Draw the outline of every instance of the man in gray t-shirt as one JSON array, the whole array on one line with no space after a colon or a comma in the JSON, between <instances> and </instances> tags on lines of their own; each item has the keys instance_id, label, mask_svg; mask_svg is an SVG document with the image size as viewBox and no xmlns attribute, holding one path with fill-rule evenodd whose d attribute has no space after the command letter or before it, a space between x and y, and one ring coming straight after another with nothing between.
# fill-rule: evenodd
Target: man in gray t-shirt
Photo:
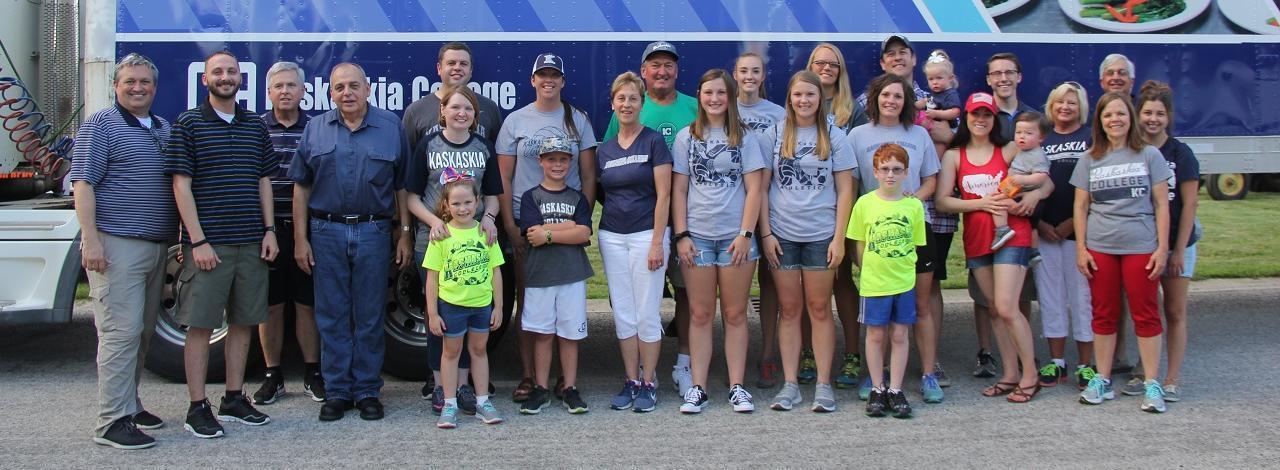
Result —
<instances>
[{"instance_id":1,"label":"man in gray t-shirt","mask_svg":"<svg viewBox=\"0 0 1280 470\"><path fill-rule=\"evenodd\" d=\"M785 240L795 242L813 242L833 237L836 231L837 194L834 178L834 172L854 170L858 165L844 133L834 126L828 125L831 146L829 155L825 160L817 158L816 151L818 138L817 127L796 128L795 155L791 158L781 157L782 128L766 133L761 142L771 174L768 182L769 224L773 233Z\"/></svg>"},{"instance_id":2,"label":"man in gray t-shirt","mask_svg":"<svg viewBox=\"0 0 1280 470\"><path fill-rule=\"evenodd\" d=\"M1112 150L1099 159L1086 156L1079 160L1069 182L1075 187L1088 190L1091 201L1087 218L1086 243L1088 249L1107 254L1143 254L1152 252L1158 247L1153 203L1151 193L1154 185L1165 185L1173 175L1162 155L1155 147L1145 146L1139 153L1127 148Z\"/></svg>"},{"instance_id":3,"label":"man in gray t-shirt","mask_svg":"<svg viewBox=\"0 0 1280 470\"><path fill-rule=\"evenodd\" d=\"M471 78L473 66L470 48L465 43L453 42L442 46L439 52L436 68L440 78L440 86L438 90L422 97L411 103L404 112L402 121L410 149L416 149L418 142L432 132L439 130L440 98L446 90L458 86L467 86ZM503 120L495 102L476 91L479 104L476 120L479 126L477 132L491 142L495 141Z\"/></svg>"}]
</instances>

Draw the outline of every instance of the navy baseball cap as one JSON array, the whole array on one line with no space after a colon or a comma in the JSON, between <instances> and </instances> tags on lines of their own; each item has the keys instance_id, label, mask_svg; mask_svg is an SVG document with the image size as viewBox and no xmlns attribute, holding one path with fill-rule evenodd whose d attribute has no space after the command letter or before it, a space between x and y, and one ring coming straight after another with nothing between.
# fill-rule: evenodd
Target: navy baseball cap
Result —
<instances>
[{"instance_id":1,"label":"navy baseball cap","mask_svg":"<svg viewBox=\"0 0 1280 470\"><path fill-rule=\"evenodd\" d=\"M545 53L538 55L533 66L532 73L536 73L540 70L547 68L551 68L556 70L562 74L564 74L564 63L563 59L556 55L551 53Z\"/></svg>"},{"instance_id":2,"label":"navy baseball cap","mask_svg":"<svg viewBox=\"0 0 1280 470\"><path fill-rule=\"evenodd\" d=\"M914 53L914 49L910 41L905 36L899 35L891 35L882 42L881 55L887 52L890 46L895 42L899 42L906 48Z\"/></svg>"},{"instance_id":3,"label":"navy baseball cap","mask_svg":"<svg viewBox=\"0 0 1280 470\"><path fill-rule=\"evenodd\" d=\"M679 56L674 45L665 41L655 41L647 45L642 55L642 62L646 61L652 54L660 52L667 53L673 56L673 60L679 61Z\"/></svg>"}]
</instances>

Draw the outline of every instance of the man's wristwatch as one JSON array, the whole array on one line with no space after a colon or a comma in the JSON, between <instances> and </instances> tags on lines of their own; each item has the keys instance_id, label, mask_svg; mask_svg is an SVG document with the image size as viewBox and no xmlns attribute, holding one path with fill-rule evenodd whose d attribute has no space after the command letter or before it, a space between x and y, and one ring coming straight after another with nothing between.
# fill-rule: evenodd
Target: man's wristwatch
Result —
<instances>
[{"instance_id":1,"label":"man's wristwatch","mask_svg":"<svg viewBox=\"0 0 1280 470\"><path fill-rule=\"evenodd\" d=\"M754 235L752 232L748 230L743 230L739 233L739 237L750 238Z\"/></svg>"}]
</instances>

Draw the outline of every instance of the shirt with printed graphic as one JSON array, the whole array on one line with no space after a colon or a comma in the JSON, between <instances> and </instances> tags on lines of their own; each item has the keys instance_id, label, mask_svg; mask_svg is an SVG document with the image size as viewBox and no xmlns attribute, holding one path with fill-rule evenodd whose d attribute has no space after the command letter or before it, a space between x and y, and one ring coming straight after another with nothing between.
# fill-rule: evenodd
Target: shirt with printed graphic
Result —
<instances>
[{"instance_id":1,"label":"shirt with printed graphic","mask_svg":"<svg viewBox=\"0 0 1280 470\"><path fill-rule=\"evenodd\" d=\"M1144 254L1153 252L1158 246L1154 208L1151 193L1153 183L1162 183L1175 176L1158 150L1151 146L1145 146L1138 153L1128 148L1114 149L1097 159L1086 157L1079 161L1070 180L1073 186L1088 190L1091 200L1087 220L1086 245L1090 250L1110 254Z\"/></svg>"},{"instance_id":2,"label":"shirt with printed graphic","mask_svg":"<svg viewBox=\"0 0 1280 470\"><path fill-rule=\"evenodd\" d=\"M859 290L864 297L879 297L899 294L914 289L916 280L916 247L926 245L924 207L920 200L913 197L904 197L895 201L884 200L874 191L858 199L854 206L846 233L847 238L864 242L859 280Z\"/></svg>"},{"instance_id":3,"label":"shirt with printed graphic","mask_svg":"<svg viewBox=\"0 0 1280 470\"><path fill-rule=\"evenodd\" d=\"M1089 158L1086 153L1091 145L1091 127L1082 126L1071 133L1061 134L1054 129L1046 135L1041 147L1050 163L1049 175L1055 189L1038 205L1037 214L1040 221L1055 226L1073 218L1074 192L1075 188L1068 182L1080 158ZM1075 234L1067 236L1067 240L1076 240Z\"/></svg>"},{"instance_id":4,"label":"shirt with printed graphic","mask_svg":"<svg viewBox=\"0 0 1280 470\"><path fill-rule=\"evenodd\" d=\"M831 152L826 159L819 159L816 153L819 129L815 126L796 128L794 156L789 159L781 155L783 129L776 127L762 138L761 146L765 151L771 173L768 185L769 221L772 232L785 240L796 242L813 242L833 237L836 231L837 193L834 178L834 172L854 170L858 165L845 136L837 127L828 125Z\"/></svg>"},{"instance_id":5,"label":"shirt with printed graphic","mask_svg":"<svg viewBox=\"0 0 1280 470\"><path fill-rule=\"evenodd\" d=\"M462 229L451 226L446 227L450 234L448 238L432 241L428 245L423 263L424 268L438 272L439 298L452 305L466 307L482 307L490 305L493 299L493 287L492 270L505 262L498 244L487 244L487 236L477 225L471 228Z\"/></svg>"},{"instance_id":6,"label":"shirt with printed graphic","mask_svg":"<svg viewBox=\"0 0 1280 470\"><path fill-rule=\"evenodd\" d=\"M573 120L577 133L577 138L570 138L564 124L564 107L557 107L554 111L544 112L537 110L533 102L510 114L504 122L494 146L498 154L514 156L516 163L511 183L513 202L513 216L518 218L521 210L521 198L524 193L540 184L543 179L543 172L539 162L538 148L544 140L551 137L564 138L572 149L569 169L565 179L568 186L575 189L581 189L581 179L579 163L579 152L597 147L594 131L585 112L575 110Z\"/></svg>"},{"instance_id":7,"label":"shirt with printed graphic","mask_svg":"<svg viewBox=\"0 0 1280 470\"><path fill-rule=\"evenodd\" d=\"M673 172L689 176L686 219L688 231L695 237L711 240L725 240L735 237L742 230L740 226L746 198L746 190L742 180L743 175L763 169L765 164L755 133L745 132L739 146L730 146L723 128L707 129L703 139L694 139L689 128L679 131L672 153L674 165Z\"/></svg>"},{"instance_id":8,"label":"shirt with printed graphic","mask_svg":"<svg viewBox=\"0 0 1280 470\"><path fill-rule=\"evenodd\" d=\"M617 138L607 140L599 146L596 153L598 178L603 194L602 214L599 226L600 230L621 234L631 234L653 229L655 207L658 195L654 174L654 167L672 164L671 154L660 134L652 129L642 127L628 149L622 149Z\"/></svg>"},{"instance_id":9,"label":"shirt with printed graphic","mask_svg":"<svg viewBox=\"0 0 1280 470\"><path fill-rule=\"evenodd\" d=\"M771 133L774 126L781 126L785 119L785 109L781 106L767 100L762 99L753 104L745 104L739 101L737 103L739 118L747 128L762 137L766 134Z\"/></svg>"},{"instance_id":10,"label":"shirt with printed graphic","mask_svg":"<svg viewBox=\"0 0 1280 470\"><path fill-rule=\"evenodd\" d=\"M524 262L525 287L550 287L568 284L589 279L594 273L585 250L586 244L576 245L558 243L553 241L552 245L530 246ZM526 192L521 199L523 208L517 221L522 234L527 232L529 228L539 225L570 222L590 228L592 215L585 194L569 187L559 190L551 190L539 185Z\"/></svg>"}]
</instances>

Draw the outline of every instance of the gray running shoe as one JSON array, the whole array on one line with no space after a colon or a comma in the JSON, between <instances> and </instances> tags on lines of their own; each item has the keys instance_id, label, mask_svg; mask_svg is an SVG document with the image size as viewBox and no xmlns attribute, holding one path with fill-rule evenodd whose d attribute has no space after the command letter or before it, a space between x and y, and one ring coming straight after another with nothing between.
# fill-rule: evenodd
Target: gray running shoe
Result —
<instances>
[{"instance_id":1,"label":"gray running shoe","mask_svg":"<svg viewBox=\"0 0 1280 470\"><path fill-rule=\"evenodd\" d=\"M502 423L504 419L492 402L487 400L482 404L478 404L477 407L476 417L486 424L495 424Z\"/></svg>"},{"instance_id":2,"label":"gray running shoe","mask_svg":"<svg viewBox=\"0 0 1280 470\"><path fill-rule=\"evenodd\" d=\"M1163 413L1166 411L1165 398L1165 392L1159 383L1153 379L1144 383L1145 393L1145 397L1141 407L1143 411L1155 413Z\"/></svg>"},{"instance_id":3,"label":"gray running shoe","mask_svg":"<svg viewBox=\"0 0 1280 470\"><path fill-rule=\"evenodd\" d=\"M1089 382L1085 389L1080 396L1080 402L1085 404L1096 405L1103 403L1104 400L1113 400L1115 397L1111 383L1095 375Z\"/></svg>"},{"instance_id":4,"label":"gray running shoe","mask_svg":"<svg viewBox=\"0 0 1280 470\"><path fill-rule=\"evenodd\" d=\"M1178 385L1174 384L1163 385L1164 395L1164 402L1176 402L1180 401L1179 393L1180 389Z\"/></svg>"},{"instance_id":5,"label":"gray running shoe","mask_svg":"<svg viewBox=\"0 0 1280 470\"><path fill-rule=\"evenodd\" d=\"M1138 396L1142 395L1146 392L1143 377L1139 376L1132 376L1121 389L1121 393L1127 396Z\"/></svg>"},{"instance_id":6,"label":"gray running shoe","mask_svg":"<svg viewBox=\"0 0 1280 470\"><path fill-rule=\"evenodd\" d=\"M811 408L812 412L834 412L836 409L836 403L833 387L829 384L818 383L815 387L813 404Z\"/></svg>"},{"instance_id":7,"label":"gray running shoe","mask_svg":"<svg viewBox=\"0 0 1280 470\"><path fill-rule=\"evenodd\" d=\"M793 382L784 382L782 387L774 399L771 409L779 411L788 411L803 402L801 391L797 383Z\"/></svg>"},{"instance_id":8,"label":"gray running shoe","mask_svg":"<svg viewBox=\"0 0 1280 470\"><path fill-rule=\"evenodd\" d=\"M457 427L457 416L459 412L459 408L455 405L446 404L442 410L437 422L437 427L441 429L453 429Z\"/></svg>"}]
</instances>

